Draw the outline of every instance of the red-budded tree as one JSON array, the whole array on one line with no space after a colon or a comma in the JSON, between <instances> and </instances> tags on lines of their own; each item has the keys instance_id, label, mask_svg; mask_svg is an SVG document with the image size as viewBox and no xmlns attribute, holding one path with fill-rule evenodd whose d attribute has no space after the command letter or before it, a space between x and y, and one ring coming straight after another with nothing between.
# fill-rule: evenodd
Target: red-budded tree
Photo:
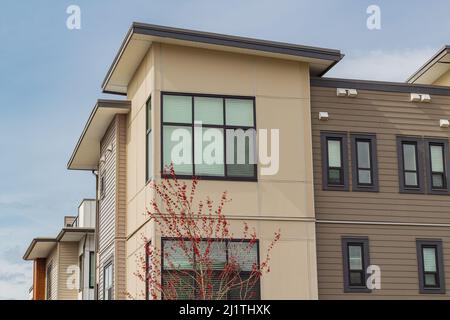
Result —
<instances>
[{"instance_id":1,"label":"red-budded tree","mask_svg":"<svg viewBox=\"0 0 450 320\"><path fill-rule=\"evenodd\" d=\"M194 177L188 184L178 179L172 166L165 168L170 174L160 181L152 184L156 196L147 210L148 217L155 222L164 240L159 248L144 238L146 245L146 253L138 258L140 266L136 276L145 283L146 292L141 293L151 299L161 298L168 299L218 300L225 299L255 299L259 297L259 281L264 274L270 272L270 254L280 237L280 230L276 231L273 238L259 260L259 243L255 229L250 227L243 221L242 230L238 240L230 230L230 223L224 213L224 207L230 201L227 192L223 192L219 201L215 202L208 197L204 199L196 199L196 193L200 180Z\"/></svg>"}]
</instances>

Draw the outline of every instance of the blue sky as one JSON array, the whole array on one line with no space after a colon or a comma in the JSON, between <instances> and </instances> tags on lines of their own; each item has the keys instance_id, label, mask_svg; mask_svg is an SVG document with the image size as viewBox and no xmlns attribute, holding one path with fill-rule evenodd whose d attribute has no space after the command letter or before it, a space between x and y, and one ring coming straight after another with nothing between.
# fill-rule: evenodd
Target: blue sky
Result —
<instances>
[{"instance_id":1,"label":"blue sky","mask_svg":"<svg viewBox=\"0 0 450 320\"><path fill-rule=\"evenodd\" d=\"M38 1L2 0L0 15L0 93L1 100L0 133L0 299L27 299L27 291L31 284L31 263L22 262L21 258L31 239L36 236L54 236L62 226L63 216L76 214L76 209L82 198L94 197L94 178L90 172L70 172L66 170L66 164L96 99L107 96L100 93L100 85L132 21L136 21L339 49L347 56L328 76L403 81L432 54L450 40L450 2L434 0L432 6L426 1L324 0L303 1L229 0L225 1L203 0L199 1L179 0L154 1L150 0L78 0L66 1L42 0ZM381 30L371 31L366 28L366 9L371 3L381 7ZM66 8L73 4L81 7L81 30L67 30L66 25Z\"/></svg>"}]
</instances>

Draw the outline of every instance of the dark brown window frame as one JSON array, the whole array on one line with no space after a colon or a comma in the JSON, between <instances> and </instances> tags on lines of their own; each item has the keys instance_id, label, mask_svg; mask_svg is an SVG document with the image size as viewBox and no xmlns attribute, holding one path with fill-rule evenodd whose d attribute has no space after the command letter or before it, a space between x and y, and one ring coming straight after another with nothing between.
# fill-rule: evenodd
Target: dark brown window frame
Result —
<instances>
[{"instance_id":1,"label":"dark brown window frame","mask_svg":"<svg viewBox=\"0 0 450 320\"><path fill-rule=\"evenodd\" d=\"M150 163L148 162L152 160L153 154L149 154L152 150L148 150L148 143L151 138L152 129L151 124L148 123L148 113L152 111L152 98L151 96L147 99L145 107L146 125L146 144L145 148L146 152L145 158L146 156L146 164L145 162L146 170L146 183L148 183L153 177L150 166L153 162L153 161Z\"/></svg>"},{"instance_id":2,"label":"dark brown window frame","mask_svg":"<svg viewBox=\"0 0 450 320\"><path fill-rule=\"evenodd\" d=\"M352 191L377 192L379 191L378 171L377 150L376 134L356 134L350 133L351 140L352 174ZM370 170L372 182L371 184L360 184L358 179L359 175L358 158L358 153L357 142L359 141L365 141L370 143Z\"/></svg>"},{"instance_id":3,"label":"dark brown window frame","mask_svg":"<svg viewBox=\"0 0 450 320\"><path fill-rule=\"evenodd\" d=\"M103 300L105 300L106 294L105 276L105 272L107 268L111 267L112 279L111 283L112 293L109 298L108 300L115 300L113 299L114 291L114 269L113 258L111 258L107 260L103 267Z\"/></svg>"},{"instance_id":4,"label":"dark brown window frame","mask_svg":"<svg viewBox=\"0 0 450 320\"><path fill-rule=\"evenodd\" d=\"M82 292L84 285L84 253L82 253L79 257L79 292Z\"/></svg>"},{"instance_id":5,"label":"dark brown window frame","mask_svg":"<svg viewBox=\"0 0 450 320\"><path fill-rule=\"evenodd\" d=\"M450 195L450 187L449 171L450 165L449 154L448 139L431 138L424 138L425 156L426 169L427 187L427 192L430 194L435 194ZM444 188L434 188L432 178L432 168L430 150L430 145L441 145L443 148L443 152L444 160L443 158L444 166L444 171L443 176Z\"/></svg>"},{"instance_id":6,"label":"dark brown window frame","mask_svg":"<svg viewBox=\"0 0 450 320\"><path fill-rule=\"evenodd\" d=\"M161 237L161 286L164 282L164 241L177 241L179 238L169 237ZM232 242L249 242L252 240L246 239L214 239L213 237L212 241L216 240L218 241L222 241L227 243ZM261 300L261 281L259 278L256 290L257 296L253 300ZM259 239L256 239L255 242L257 253L257 264L260 265L260 244ZM242 274L250 275L251 271L241 271ZM202 237L201 241L207 241L208 239ZM226 246L227 254L227 260L228 258L228 245ZM162 294L161 299L164 300L164 296ZM187 237L185 240L189 240Z\"/></svg>"},{"instance_id":7,"label":"dark brown window frame","mask_svg":"<svg viewBox=\"0 0 450 320\"><path fill-rule=\"evenodd\" d=\"M331 132L321 131L321 146L322 168L322 184L323 190L336 191L349 191L348 162L348 134L345 132ZM329 166L328 165L328 139L341 139L341 147L342 177L343 181L342 185L337 185L329 184L328 173Z\"/></svg>"},{"instance_id":8,"label":"dark brown window frame","mask_svg":"<svg viewBox=\"0 0 450 320\"><path fill-rule=\"evenodd\" d=\"M364 283L366 283L368 278L367 268L370 264L369 239L368 237L364 237L344 236L342 239L342 251L343 263L344 293L371 293L371 289L368 289L366 285L360 286L350 286L350 274L348 248L349 244L356 244L362 246L362 257L363 267Z\"/></svg>"},{"instance_id":9,"label":"dark brown window frame","mask_svg":"<svg viewBox=\"0 0 450 320\"><path fill-rule=\"evenodd\" d=\"M90 289L94 289L95 283L95 252L93 251L89 251L89 287ZM94 262L94 266L92 266L92 262Z\"/></svg>"},{"instance_id":10,"label":"dark brown window frame","mask_svg":"<svg viewBox=\"0 0 450 320\"><path fill-rule=\"evenodd\" d=\"M445 287L445 280L444 265L442 243L442 239L417 239L416 241L417 255L419 283L419 289L421 294L443 294L446 292ZM423 247L436 247L436 256L437 262L436 262L438 281L439 279L439 286L435 287L426 287L424 277L423 252Z\"/></svg>"},{"instance_id":11,"label":"dark brown window frame","mask_svg":"<svg viewBox=\"0 0 450 320\"><path fill-rule=\"evenodd\" d=\"M398 165L399 187L399 193L410 193L421 194L425 193L425 188L424 169L423 162L424 164L423 145L423 139L419 137L403 136L397 136L397 153ZM408 143L416 145L416 159L417 177L418 185L417 187L409 186L405 185L404 155L403 149L403 145Z\"/></svg>"},{"instance_id":12,"label":"dark brown window frame","mask_svg":"<svg viewBox=\"0 0 450 320\"><path fill-rule=\"evenodd\" d=\"M164 147L163 126L176 126L192 128L192 132L194 132L194 97L218 98L222 98L224 102L223 110L224 114L224 125L209 125L203 124L203 127L208 128L220 128L224 130L224 176L195 175L195 168L194 153L195 148L194 143L194 134L192 134L192 146L193 150L192 154L193 170L193 175L177 175L177 178L182 179L191 179L195 176L204 180L231 181L256 182L258 181L257 164L254 164L253 176L251 177L227 176L227 166L226 129L244 129L242 130L252 129L256 130L257 119L256 118L256 98L249 96L220 95L218 94L208 94L192 93L178 92L162 91L160 97L161 100L160 105L160 125L161 129L160 140L160 154L161 176L169 179L171 175L164 172ZM164 95L185 96L192 97L192 123L178 123L164 122ZM253 126L236 126L226 125L226 120L225 111L226 113L225 102L226 99L240 99L253 101Z\"/></svg>"}]
</instances>

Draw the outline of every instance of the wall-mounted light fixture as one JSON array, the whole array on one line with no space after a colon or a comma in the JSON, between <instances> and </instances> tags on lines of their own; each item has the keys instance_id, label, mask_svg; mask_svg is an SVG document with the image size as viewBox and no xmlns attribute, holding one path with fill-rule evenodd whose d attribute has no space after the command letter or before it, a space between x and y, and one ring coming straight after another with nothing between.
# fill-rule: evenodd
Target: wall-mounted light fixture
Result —
<instances>
[{"instance_id":1,"label":"wall-mounted light fixture","mask_svg":"<svg viewBox=\"0 0 450 320\"><path fill-rule=\"evenodd\" d=\"M410 101L413 102L422 102L427 103L431 102L431 96L428 94L411 93L410 97Z\"/></svg>"},{"instance_id":2,"label":"wall-mounted light fixture","mask_svg":"<svg viewBox=\"0 0 450 320\"><path fill-rule=\"evenodd\" d=\"M443 128L448 128L450 127L450 123L448 119L440 119L440 127Z\"/></svg>"},{"instance_id":3,"label":"wall-mounted light fixture","mask_svg":"<svg viewBox=\"0 0 450 320\"><path fill-rule=\"evenodd\" d=\"M319 112L319 120L326 121L329 119L329 115L328 112Z\"/></svg>"},{"instance_id":4,"label":"wall-mounted light fixture","mask_svg":"<svg viewBox=\"0 0 450 320\"><path fill-rule=\"evenodd\" d=\"M355 89L337 88L337 96L342 97L346 96L347 97L356 97L358 93L356 89Z\"/></svg>"}]
</instances>

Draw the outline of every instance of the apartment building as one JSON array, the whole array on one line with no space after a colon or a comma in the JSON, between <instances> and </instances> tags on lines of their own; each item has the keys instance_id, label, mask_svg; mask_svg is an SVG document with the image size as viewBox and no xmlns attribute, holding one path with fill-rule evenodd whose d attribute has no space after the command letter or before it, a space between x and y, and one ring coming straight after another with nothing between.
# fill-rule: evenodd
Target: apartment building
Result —
<instances>
[{"instance_id":1,"label":"apartment building","mask_svg":"<svg viewBox=\"0 0 450 320\"><path fill-rule=\"evenodd\" d=\"M70 170L93 170L97 175L97 299L142 299L147 297L145 284L134 275L141 268L138 260L145 252L144 237L160 248L165 247L164 235L144 213L155 196L148 183L164 178L164 166L172 162L172 135L175 129L194 130L196 121L201 120L205 126L224 132L227 128L279 130L279 169L272 175L260 174L264 165L247 163L237 169L229 165L179 165L174 168L181 179L190 180L194 174L202 178L197 196L218 199L223 191L228 191L233 201L225 209L237 236L244 220L257 230L260 251L254 253L254 260L266 250L274 231L281 227L281 240L273 251L271 272L258 282L257 299L386 299L393 298L448 299L446 288L450 273L449 221L446 214L449 210L448 141L450 102L450 77L447 46L405 83L399 83L323 78L324 74L343 57L339 51L143 24L133 23L102 85L103 92L123 96L120 100L98 100L67 165ZM382 276L374 279L375 287L366 287L371 273ZM188 146L193 150L198 142L195 137Z\"/></svg>"},{"instance_id":2,"label":"apartment building","mask_svg":"<svg viewBox=\"0 0 450 320\"><path fill-rule=\"evenodd\" d=\"M63 227L56 237L42 237L33 239L25 253L23 259L29 261L33 261L33 284L30 290L30 299L35 300L93 300L95 291L95 223L96 201L84 199L78 209L78 216L65 216Z\"/></svg>"},{"instance_id":3,"label":"apartment building","mask_svg":"<svg viewBox=\"0 0 450 320\"><path fill-rule=\"evenodd\" d=\"M194 122L199 119L207 126L222 130L229 128L280 129L280 160L278 173L262 176L259 165L247 164L238 169L225 165L211 166L194 164L175 167L177 174L184 179L190 179L194 174L202 178L197 194L199 198L219 199L222 192L227 191L233 200L226 208L226 213L231 222L231 227L238 238L245 220L257 230L260 251L265 251L278 228L282 229L282 236L273 253L271 273L264 276L258 285L256 297L264 299L318 299L317 279L314 201L313 196L311 123L310 118L310 76L320 76L343 57L338 51L143 24L133 23L103 83L104 92L124 96L125 100L97 102L68 164L68 169L95 170L98 175L98 298L107 299L143 298L144 284L134 275L140 267L136 259L144 253L143 235L158 247L165 246L161 239L165 235L145 216L146 209L154 197L148 182L161 180L163 166L171 163L171 133L176 127L192 128ZM256 252L253 256L256 262L260 252Z\"/></svg>"},{"instance_id":4,"label":"apartment building","mask_svg":"<svg viewBox=\"0 0 450 320\"><path fill-rule=\"evenodd\" d=\"M446 291L450 278L450 226L447 213L450 209L449 192L448 120L450 116L450 88L409 84L317 78L311 81L311 91L315 200L317 227L317 243L319 299L388 299L393 298L448 299L450 295ZM381 288L371 290L366 287L368 266L378 266L381 272ZM329 114L319 119L320 112Z\"/></svg>"}]
</instances>

